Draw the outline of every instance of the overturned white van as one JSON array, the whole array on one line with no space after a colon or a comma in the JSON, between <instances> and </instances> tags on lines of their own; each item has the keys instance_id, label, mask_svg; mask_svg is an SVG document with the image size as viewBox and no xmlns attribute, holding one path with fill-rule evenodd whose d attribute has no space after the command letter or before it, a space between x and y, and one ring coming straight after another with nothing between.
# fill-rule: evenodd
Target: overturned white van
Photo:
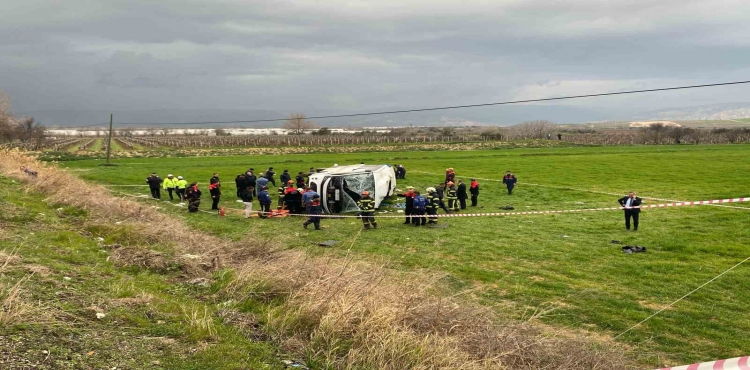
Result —
<instances>
[{"instance_id":1,"label":"overturned white van","mask_svg":"<svg viewBox=\"0 0 750 370\"><path fill-rule=\"evenodd\" d=\"M394 194L396 187L396 176L393 168L388 165L368 165L361 164L355 165L336 166L319 170L309 176L309 185L320 194L323 211L329 214L356 212L360 211L356 204L361 197L362 191L366 190L370 191L371 195L375 200L375 206L379 208L381 201Z\"/></svg>"}]
</instances>

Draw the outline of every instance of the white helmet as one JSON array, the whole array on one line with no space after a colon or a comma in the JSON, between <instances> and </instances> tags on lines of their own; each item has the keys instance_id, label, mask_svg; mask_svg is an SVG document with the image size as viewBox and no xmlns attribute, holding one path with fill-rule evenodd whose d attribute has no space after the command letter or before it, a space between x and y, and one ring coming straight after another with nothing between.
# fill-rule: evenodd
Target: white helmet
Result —
<instances>
[{"instance_id":1,"label":"white helmet","mask_svg":"<svg viewBox=\"0 0 750 370\"><path fill-rule=\"evenodd\" d=\"M436 192L436 189L433 187L429 187L425 190L429 193L433 193Z\"/></svg>"}]
</instances>

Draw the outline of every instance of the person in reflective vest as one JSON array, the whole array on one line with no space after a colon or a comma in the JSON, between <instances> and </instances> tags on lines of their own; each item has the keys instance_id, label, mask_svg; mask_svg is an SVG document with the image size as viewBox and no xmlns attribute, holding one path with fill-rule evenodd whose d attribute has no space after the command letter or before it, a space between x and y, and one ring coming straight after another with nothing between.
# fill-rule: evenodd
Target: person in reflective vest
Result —
<instances>
[{"instance_id":1,"label":"person in reflective vest","mask_svg":"<svg viewBox=\"0 0 750 370\"><path fill-rule=\"evenodd\" d=\"M366 190L361 193L362 197L360 199L357 203L357 205L360 209L360 216L364 225L364 229L368 230L372 225L372 228L377 228L377 223L375 220L375 201L370 195L369 191Z\"/></svg>"},{"instance_id":2,"label":"person in reflective vest","mask_svg":"<svg viewBox=\"0 0 750 370\"><path fill-rule=\"evenodd\" d=\"M426 189L428 195L425 197L427 202L426 207L426 212L428 216L429 221L427 222L430 224L435 224L438 222L437 211L440 206L440 200L434 187L430 187Z\"/></svg>"},{"instance_id":3,"label":"person in reflective vest","mask_svg":"<svg viewBox=\"0 0 750 370\"><path fill-rule=\"evenodd\" d=\"M457 190L453 182L449 182L446 184L448 187L446 196L448 201L448 209L453 212L459 211L459 205L457 195Z\"/></svg>"},{"instance_id":4,"label":"person in reflective vest","mask_svg":"<svg viewBox=\"0 0 750 370\"><path fill-rule=\"evenodd\" d=\"M188 183L182 176L178 176L177 178L176 187L176 192L181 202L185 200L186 200L185 194Z\"/></svg>"},{"instance_id":5,"label":"person in reflective vest","mask_svg":"<svg viewBox=\"0 0 750 370\"><path fill-rule=\"evenodd\" d=\"M277 209L282 209L284 204L283 202L285 193L286 191L286 187L284 186L282 186L277 189L278 197Z\"/></svg>"},{"instance_id":6,"label":"person in reflective vest","mask_svg":"<svg viewBox=\"0 0 750 370\"><path fill-rule=\"evenodd\" d=\"M173 193L175 193L176 187L177 179L174 178L172 174L168 174L167 179L164 180L162 184L163 185L163 189L167 191L169 196L171 202L173 199Z\"/></svg>"}]
</instances>

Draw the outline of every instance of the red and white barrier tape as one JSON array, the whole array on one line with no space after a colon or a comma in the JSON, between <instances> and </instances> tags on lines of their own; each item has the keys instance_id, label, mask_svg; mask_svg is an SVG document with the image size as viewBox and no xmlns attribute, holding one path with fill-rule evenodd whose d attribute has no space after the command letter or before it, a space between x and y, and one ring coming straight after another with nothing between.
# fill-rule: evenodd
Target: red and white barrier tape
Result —
<instances>
[{"instance_id":1,"label":"red and white barrier tape","mask_svg":"<svg viewBox=\"0 0 750 370\"><path fill-rule=\"evenodd\" d=\"M658 370L750 370L750 356L745 356L736 358L693 364L674 367L662 368Z\"/></svg>"},{"instance_id":2,"label":"red and white barrier tape","mask_svg":"<svg viewBox=\"0 0 750 370\"><path fill-rule=\"evenodd\" d=\"M462 218L471 217L497 217L501 216L534 215L557 214L603 211L612 211L625 210L627 207L602 207L598 208L586 208L580 209L558 210L529 211L509 212L462 213L441 214L435 215L410 215L412 217ZM750 197L740 197L740 198L679 202L666 203L650 205L644 205L637 207L631 207L628 209L634 209L638 208L642 209L663 208L704 205L709 205L729 203L750 202ZM321 214L316 216L323 218L360 218L360 216L354 215L341 215ZM386 215L376 213L374 216L378 218L403 218L408 216L404 214L394 215L390 214ZM155 199L114 191L113 192L136 198L144 199L157 200ZM306 214L290 214L287 216L296 216L309 217L312 215ZM232 211L243 212L243 210L237 209L228 209ZM264 212L252 211L252 213L260 214ZM272 212L265 212L268 214L274 213Z\"/></svg>"},{"instance_id":3,"label":"red and white barrier tape","mask_svg":"<svg viewBox=\"0 0 750 370\"><path fill-rule=\"evenodd\" d=\"M586 189L563 186L541 184L522 182L517 183L523 185L558 189L562 190L566 190L584 192L599 194L616 196L621 197L628 192L622 192L618 193ZM668 202L681 202L678 200L643 196L639 196L644 199ZM746 210L750 210L750 208L729 206L725 205L713 204L712 206ZM502 180L493 179L476 177L471 177L480 180L498 182L502 182ZM439 176L439 174L422 171L411 171L418 173L434 175Z\"/></svg>"}]
</instances>

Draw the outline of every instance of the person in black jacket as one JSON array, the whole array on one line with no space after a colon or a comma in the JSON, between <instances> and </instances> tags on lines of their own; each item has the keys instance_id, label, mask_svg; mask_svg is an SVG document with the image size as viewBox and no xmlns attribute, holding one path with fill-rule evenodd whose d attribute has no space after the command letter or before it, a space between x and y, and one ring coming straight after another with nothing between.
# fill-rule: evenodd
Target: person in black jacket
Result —
<instances>
[{"instance_id":1,"label":"person in black jacket","mask_svg":"<svg viewBox=\"0 0 750 370\"><path fill-rule=\"evenodd\" d=\"M471 206L473 207L477 206L478 197L479 193L479 184L476 180L476 179L472 178L471 181L470 188L469 190L471 194Z\"/></svg>"},{"instance_id":2,"label":"person in black jacket","mask_svg":"<svg viewBox=\"0 0 750 370\"><path fill-rule=\"evenodd\" d=\"M302 200L301 187L300 189L296 189L286 192L283 198L283 202L291 214L302 214Z\"/></svg>"},{"instance_id":3,"label":"person in black jacket","mask_svg":"<svg viewBox=\"0 0 750 370\"><path fill-rule=\"evenodd\" d=\"M244 206L245 218L249 218L252 211L253 201L254 187L247 186L241 192L241 198Z\"/></svg>"},{"instance_id":4,"label":"person in black jacket","mask_svg":"<svg viewBox=\"0 0 750 370\"><path fill-rule=\"evenodd\" d=\"M160 199L160 193L161 185L163 181L156 173L152 173L146 180L146 181L149 186L151 193L152 197L155 199Z\"/></svg>"},{"instance_id":5,"label":"person in black jacket","mask_svg":"<svg viewBox=\"0 0 750 370\"><path fill-rule=\"evenodd\" d=\"M265 176L271 184L273 184L274 188L276 185L276 183L274 177L276 173L276 172L273 171L273 167L269 167L265 174Z\"/></svg>"},{"instance_id":6,"label":"person in black jacket","mask_svg":"<svg viewBox=\"0 0 750 370\"><path fill-rule=\"evenodd\" d=\"M188 201L188 208L189 212L198 212L200 204L200 198L202 194L198 187L196 182L192 182L187 188L185 196Z\"/></svg>"},{"instance_id":7,"label":"person in black jacket","mask_svg":"<svg viewBox=\"0 0 750 370\"><path fill-rule=\"evenodd\" d=\"M212 200L212 210L219 210L218 206L220 199L221 193L220 188L220 184L218 181L209 185L209 189Z\"/></svg>"},{"instance_id":8,"label":"person in black jacket","mask_svg":"<svg viewBox=\"0 0 750 370\"><path fill-rule=\"evenodd\" d=\"M414 187L408 186L406 192L396 195L399 197L405 197L405 214L406 218L404 224L411 224L412 222L413 206L414 197L415 197Z\"/></svg>"},{"instance_id":9,"label":"person in black jacket","mask_svg":"<svg viewBox=\"0 0 750 370\"><path fill-rule=\"evenodd\" d=\"M241 199L242 198L242 194L246 188L245 179L245 175L241 174L237 174L239 175L235 178L237 197Z\"/></svg>"},{"instance_id":10,"label":"person in black jacket","mask_svg":"<svg viewBox=\"0 0 750 370\"><path fill-rule=\"evenodd\" d=\"M255 176L253 171L247 171L245 175L245 186L248 187L252 187L253 189L253 195L256 195L256 186L257 176Z\"/></svg>"},{"instance_id":11,"label":"person in black jacket","mask_svg":"<svg viewBox=\"0 0 750 370\"><path fill-rule=\"evenodd\" d=\"M460 209L462 210L466 209L466 200L468 199L467 188L465 183L460 179L458 180L457 193L457 197L459 201L460 205Z\"/></svg>"},{"instance_id":12,"label":"person in black jacket","mask_svg":"<svg viewBox=\"0 0 750 370\"><path fill-rule=\"evenodd\" d=\"M631 217L633 221L633 230L636 231L638 230L639 222L639 214L641 210L640 207L642 203L642 199L636 196L635 192L629 192L628 196L618 199L618 203L624 208L625 224L626 230L630 230L631 224ZM639 208L630 208L632 207L637 207Z\"/></svg>"},{"instance_id":13,"label":"person in black jacket","mask_svg":"<svg viewBox=\"0 0 750 370\"><path fill-rule=\"evenodd\" d=\"M438 199L439 208L443 209L446 213L451 213L447 208L444 200L446 183L442 183L437 186L436 191L436 192Z\"/></svg>"},{"instance_id":14,"label":"person in black jacket","mask_svg":"<svg viewBox=\"0 0 750 370\"><path fill-rule=\"evenodd\" d=\"M282 186L286 186L291 179L291 175L290 175L288 170L286 168L280 176L280 179Z\"/></svg>"},{"instance_id":15,"label":"person in black jacket","mask_svg":"<svg viewBox=\"0 0 750 370\"><path fill-rule=\"evenodd\" d=\"M305 181L305 175L300 171L295 178L297 188L304 188L306 184Z\"/></svg>"}]
</instances>

